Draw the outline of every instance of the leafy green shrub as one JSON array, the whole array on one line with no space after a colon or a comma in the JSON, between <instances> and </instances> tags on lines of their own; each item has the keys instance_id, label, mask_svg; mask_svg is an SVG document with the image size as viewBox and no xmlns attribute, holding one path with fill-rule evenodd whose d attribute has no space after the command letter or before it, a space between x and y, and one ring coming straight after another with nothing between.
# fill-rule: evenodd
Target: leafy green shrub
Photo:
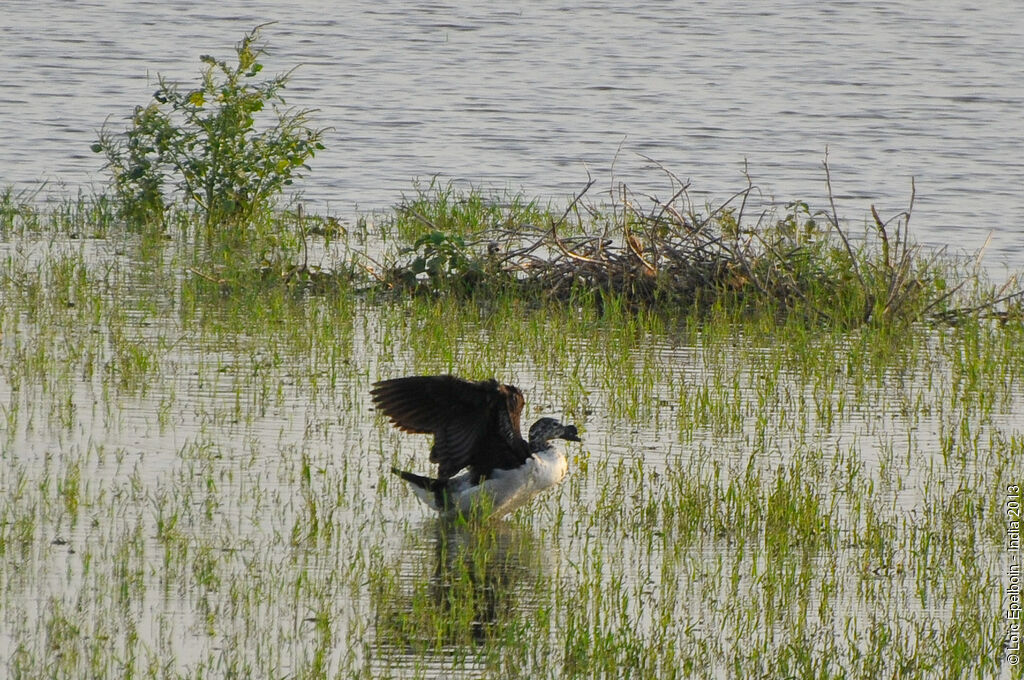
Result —
<instances>
[{"instance_id":1,"label":"leafy green shrub","mask_svg":"<svg viewBox=\"0 0 1024 680\"><path fill-rule=\"evenodd\" d=\"M402 284L412 286L420 282L432 289L445 290L454 287L468 291L485 275L485 271L476 255L468 250L465 240L461 236L448 234L438 231L433 231L418 238L411 247L402 250L402 255L413 257L407 268L400 269Z\"/></svg>"},{"instance_id":2,"label":"leafy green shrub","mask_svg":"<svg viewBox=\"0 0 1024 680\"><path fill-rule=\"evenodd\" d=\"M124 219L137 224L164 226L168 208L179 203L199 214L208 246L238 247L252 237L252 224L271 210L283 187L291 185L317 151L324 148L321 140L325 130L308 126L311 109L289 109L282 94L292 71L264 80L256 80L263 68L260 58L267 52L256 44L261 27L256 27L236 45L237 64L229 64L206 54L199 59L205 65L197 88L184 90L160 74L152 103L135 108L127 131L116 134L104 126L92 151L104 154Z\"/></svg>"}]
</instances>

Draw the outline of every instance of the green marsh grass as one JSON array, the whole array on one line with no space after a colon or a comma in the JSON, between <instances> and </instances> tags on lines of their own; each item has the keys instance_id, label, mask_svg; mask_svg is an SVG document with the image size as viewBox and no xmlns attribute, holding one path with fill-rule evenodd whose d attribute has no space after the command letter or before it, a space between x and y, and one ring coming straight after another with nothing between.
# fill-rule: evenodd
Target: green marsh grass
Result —
<instances>
[{"instance_id":1,"label":"green marsh grass","mask_svg":"<svg viewBox=\"0 0 1024 680\"><path fill-rule=\"evenodd\" d=\"M525 300L509 293L468 298L359 291L341 279L325 291L253 277L243 286L221 284L174 238L152 249L136 234L71 239L43 213L5 218L0 253L0 612L3 673L11 677L699 677L1015 677L1000 651L1005 522L1001 504L1004 485L1019 481L1024 453L1024 342L1013 320L967 319L957 325L863 325L851 330L806 323L798 317L641 309L611 295L601 301ZM569 446L570 477L526 509L495 525L443 527L388 470L395 463L426 473L429 437L398 434L370 410L369 386L383 376L446 371L513 381L528 395L526 421L552 414L579 424L584 442ZM457 208L420 205L433 221Z\"/></svg>"},{"instance_id":2,"label":"green marsh grass","mask_svg":"<svg viewBox=\"0 0 1024 680\"><path fill-rule=\"evenodd\" d=\"M501 228L525 223L540 222L549 218L549 211L534 200L529 200L520 194L507 192L493 195L477 190L465 191L451 183L441 183L436 177L424 186L418 182L414 184L413 195L405 197L397 208L393 228L398 238L411 242L434 232L457 235L464 237L479 232L482 227Z\"/></svg>"}]
</instances>

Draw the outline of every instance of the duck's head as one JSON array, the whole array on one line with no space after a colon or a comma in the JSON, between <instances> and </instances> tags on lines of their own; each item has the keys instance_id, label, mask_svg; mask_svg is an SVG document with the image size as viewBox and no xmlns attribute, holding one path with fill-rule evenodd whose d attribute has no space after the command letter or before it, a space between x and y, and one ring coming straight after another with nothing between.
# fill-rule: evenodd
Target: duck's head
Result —
<instances>
[{"instance_id":1,"label":"duck's head","mask_svg":"<svg viewBox=\"0 0 1024 680\"><path fill-rule=\"evenodd\" d=\"M529 443L532 451L539 451L545 449L549 440L559 438L570 441L581 441L576 426L572 425L565 425L556 419L547 417L537 420L531 427L529 433Z\"/></svg>"}]
</instances>

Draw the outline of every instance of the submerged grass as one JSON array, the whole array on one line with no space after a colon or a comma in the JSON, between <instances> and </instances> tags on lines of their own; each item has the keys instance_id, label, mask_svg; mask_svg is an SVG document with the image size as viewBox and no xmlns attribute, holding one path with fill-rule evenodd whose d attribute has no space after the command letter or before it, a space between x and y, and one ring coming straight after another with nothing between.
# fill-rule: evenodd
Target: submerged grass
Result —
<instances>
[{"instance_id":1,"label":"submerged grass","mask_svg":"<svg viewBox=\"0 0 1024 680\"><path fill-rule=\"evenodd\" d=\"M11 677L801 677L1016 677L1005 655L1006 489L1024 470L1024 329L1013 316L960 315L958 324L898 323L823 324L816 314L761 312L722 299L708 305L649 306L617 291L526 297L512 287L453 295L359 280L354 267L315 286L266 275L257 268L235 278L212 268L182 241L76 228L91 217L49 215L4 198L0 272L0 641L4 672ZM397 433L373 415L367 395L372 381L395 374L445 372L513 381L529 396L526 419L555 414L580 425L584 443L570 447L567 482L503 523L478 527L435 524L387 469L397 462L425 472L427 440ZM437 231L471 242L481 215L500 226L544 220L545 211L530 203L465 204L451 187L434 187L408 202L406 226L386 222L387 241L399 249Z\"/></svg>"}]
</instances>

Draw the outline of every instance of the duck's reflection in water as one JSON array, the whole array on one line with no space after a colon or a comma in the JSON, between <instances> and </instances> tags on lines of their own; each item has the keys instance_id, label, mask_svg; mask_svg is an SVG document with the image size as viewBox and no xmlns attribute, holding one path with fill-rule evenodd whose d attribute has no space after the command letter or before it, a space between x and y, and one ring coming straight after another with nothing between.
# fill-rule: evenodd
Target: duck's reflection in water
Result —
<instances>
[{"instance_id":1,"label":"duck's reflection in water","mask_svg":"<svg viewBox=\"0 0 1024 680\"><path fill-rule=\"evenodd\" d=\"M529 530L502 521L479 524L431 519L408 534L395 564L375 570L372 594L375 614L378 651L421 656L464 654L485 643L528 628L537 610L546 565L539 541Z\"/></svg>"}]
</instances>

